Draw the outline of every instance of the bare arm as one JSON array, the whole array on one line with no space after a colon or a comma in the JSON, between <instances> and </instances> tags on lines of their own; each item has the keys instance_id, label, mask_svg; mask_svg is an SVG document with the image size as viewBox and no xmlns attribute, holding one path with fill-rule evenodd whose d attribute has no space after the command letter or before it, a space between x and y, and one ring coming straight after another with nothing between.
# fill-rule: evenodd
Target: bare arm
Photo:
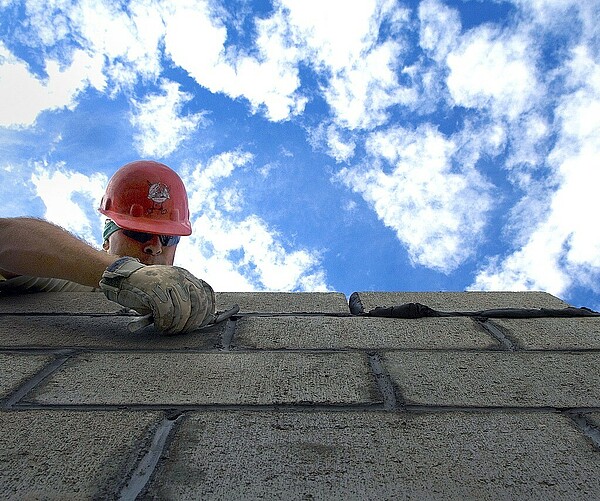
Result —
<instances>
[{"instance_id":1,"label":"bare arm","mask_svg":"<svg viewBox=\"0 0 600 501\"><path fill-rule=\"evenodd\" d=\"M60 278L97 288L104 269L119 257L96 249L65 230L46 221L32 218L0 218L0 273L7 278L18 275L28 275L42 277Z\"/></svg>"}]
</instances>

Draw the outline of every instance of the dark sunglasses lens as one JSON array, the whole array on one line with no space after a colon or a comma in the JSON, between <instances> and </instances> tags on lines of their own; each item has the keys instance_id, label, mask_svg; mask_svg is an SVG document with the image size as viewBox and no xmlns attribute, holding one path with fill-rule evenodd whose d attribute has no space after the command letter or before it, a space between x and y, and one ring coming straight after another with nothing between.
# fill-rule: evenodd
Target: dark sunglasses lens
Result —
<instances>
[{"instance_id":1,"label":"dark sunglasses lens","mask_svg":"<svg viewBox=\"0 0 600 501\"><path fill-rule=\"evenodd\" d=\"M141 243L145 243L149 241L152 237L153 235L149 233L146 233L129 230L123 230L123 233L130 238L131 238Z\"/></svg>"},{"instance_id":2,"label":"dark sunglasses lens","mask_svg":"<svg viewBox=\"0 0 600 501\"><path fill-rule=\"evenodd\" d=\"M141 243L145 243L151 240L154 236L154 234L147 233L134 231L130 230L122 230L125 235ZM180 236L159 235L159 239L162 245L167 247L177 245L180 240Z\"/></svg>"},{"instance_id":3,"label":"dark sunglasses lens","mask_svg":"<svg viewBox=\"0 0 600 501\"><path fill-rule=\"evenodd\" d=\"M162 245L167 247L169 246L173 246L178 244L180 240L180 237L178 236L160 235L160 240Z\"/></svg>"}]
</instances>

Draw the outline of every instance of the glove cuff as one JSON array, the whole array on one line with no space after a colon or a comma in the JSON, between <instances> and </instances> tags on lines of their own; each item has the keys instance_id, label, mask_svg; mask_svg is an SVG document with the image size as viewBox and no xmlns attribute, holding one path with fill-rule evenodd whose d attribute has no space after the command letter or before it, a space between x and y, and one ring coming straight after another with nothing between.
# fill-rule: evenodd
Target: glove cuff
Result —
<instances>
[{"instance_id":1,"label":"glove cuff","mask_svg":"<svg viewBox=\"0 0 600 501\"><path fill-rule=\"evenodd\" d=\"M129 256L125 256L118 259L108 266L102 276L104 278L128 277L136 271L145 266L137 259Z\"/></svg>"},{"instance_id":2,"label":"glove cuff","mask_svg":"<svg viewBox=\"0 0 600 501\"><path fill-rule=\"evenodd\" d=\"M102 275L102 278L99 283L100 288L108 299L121 304L119 300L119 295L121 292L121 285L124 279L126 279L136 271L145 266L139 262L139 260L132 257L125 256L118 259L108 266Z\"/></svg>"}]
</instances>

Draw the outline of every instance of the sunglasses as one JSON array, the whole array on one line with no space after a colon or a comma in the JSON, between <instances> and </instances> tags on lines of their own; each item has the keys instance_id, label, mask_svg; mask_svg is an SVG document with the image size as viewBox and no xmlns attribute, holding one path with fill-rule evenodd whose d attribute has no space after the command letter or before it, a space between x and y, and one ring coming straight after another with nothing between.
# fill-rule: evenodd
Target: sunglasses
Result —
<instances>
[{"instance_id":1,"label":"sunglasses","mask_svg":"<svg viewBox=\"0 0 600 501\"><path fill-rule=\"evenodd\" d=\"M145 243L151 240L155 235L150 233L140 232L130 230L122 229L122 231L126 236L135 240L141 243ZM180 240L180 236L165 235L158 235L161 245L166 247L173 246L177 245Z\"/></svg>"}]
</instances>

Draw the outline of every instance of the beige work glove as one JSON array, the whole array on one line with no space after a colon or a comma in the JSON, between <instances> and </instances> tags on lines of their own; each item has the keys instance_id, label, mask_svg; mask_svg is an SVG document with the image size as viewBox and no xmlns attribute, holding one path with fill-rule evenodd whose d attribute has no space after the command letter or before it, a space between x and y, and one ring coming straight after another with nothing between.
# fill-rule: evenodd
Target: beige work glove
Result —
<instances>
[{"instance_id":1,"label":"beige work glove","mask_svg":"<svg viewBox=\"0 0 600 501\"><path fill-rule=\"evenodd\" d=\"M154 322L155 328L166 334L185 333L205 326L215 321L215 299L212 287L207 283L195 277L185 269L179 267L166 265L144 265L134 258L123 257L111 264L102 275L100 287L108 299L146 316L144 322L135 324L131 331Z\"/></svg>"}]
</instances>

